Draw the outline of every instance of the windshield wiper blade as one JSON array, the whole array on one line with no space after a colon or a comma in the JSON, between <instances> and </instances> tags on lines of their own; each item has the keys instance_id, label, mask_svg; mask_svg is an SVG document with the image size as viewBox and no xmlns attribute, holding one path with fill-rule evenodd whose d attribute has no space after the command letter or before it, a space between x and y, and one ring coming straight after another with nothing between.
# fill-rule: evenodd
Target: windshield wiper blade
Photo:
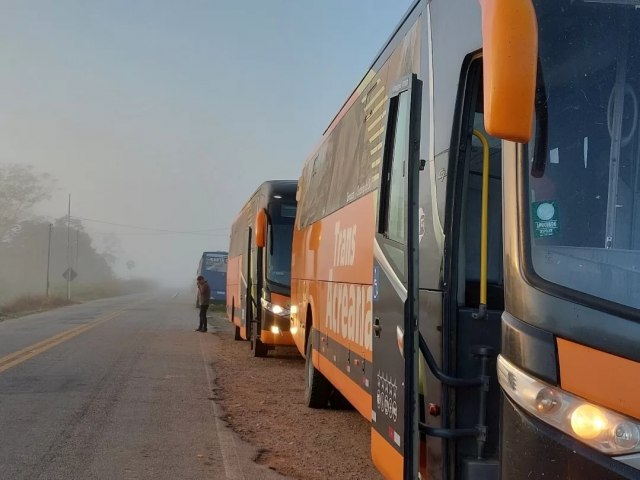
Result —
<instances>
[{"instance_id":1,"label":"windshield wiper blade","mask_svg":"<svg viewBox=\"0 0 640 480\"><path fill-rule=\"evenodd\" d=\"M537 83L535 97L535 107L537 120L536 125L536 130L534 156L531 166L531 176L535 178L540 178L544 175L547 163L548 149L548 101L542 68L540 59L538 59L537 72Z\"/></svg>"},{"instance_id":2,"label":"windshield wiper blade","mask_svg":"<svg viewBox=\"0 0 640 480\"><path fill-rule=\"evenodd\" d=\"M581 0L585 3L608 4L618 5L633 6L640 6L640 0Z\"/></svg>"}]
</instances>

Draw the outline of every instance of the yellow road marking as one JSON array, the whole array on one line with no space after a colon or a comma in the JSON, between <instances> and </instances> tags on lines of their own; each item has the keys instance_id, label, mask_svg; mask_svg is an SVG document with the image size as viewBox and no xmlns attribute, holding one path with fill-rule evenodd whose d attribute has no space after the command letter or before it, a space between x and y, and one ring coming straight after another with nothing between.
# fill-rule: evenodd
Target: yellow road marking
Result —
<instances>
[{"instance_id":1,"label":"yellow road marking","mask_svg":"<svg viewBox=\"0 0 640 480\"><path fill-rule=\"evenodd\" d=\"M70 339L96 327L101 324L119 316L125 311L122 309L99 317L92 322L75 327L34 344L15 352L0 358L0 373L5 371L54 347Z\"/></svg>"}]
</instances>

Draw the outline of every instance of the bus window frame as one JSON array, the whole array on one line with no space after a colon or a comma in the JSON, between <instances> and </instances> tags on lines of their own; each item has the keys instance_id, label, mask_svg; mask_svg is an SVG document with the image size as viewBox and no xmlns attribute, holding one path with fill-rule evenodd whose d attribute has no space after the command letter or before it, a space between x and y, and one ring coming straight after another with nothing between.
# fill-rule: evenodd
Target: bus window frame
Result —
<instances>
[{"instance_id":1,"label":"bus window frame","mask_svg":"<svg viewBox=\"0 0 640 480\"><path fill-rule=\"evenodd\" d=\"M407 224L404 225L404 243L389 236L389 210L391 195L391 176L394 164L396 164L395 151L397 127L399 118L400 98L402 94L408 95L407 114L407 142L411 137L411 122L413 118L414 102L412 84L412 76L408 76L401 79L395 86L390 94L387 112L387 121L385 127L383 155L379 193L379 205L377 211L377 232L380 246L388 259L393 260L390 249L403 252L402 261L400 265L390 260L390 264L400 280L406 285L407 281L407 255L408 239ZM407 204L409 192L407 186L407 178L410 159L412 155L410 149L412 145L408 145L403 164L403 182L405 190L405 200L402 215L406 219L408 213Z\"/></svg>"}]
</instances>

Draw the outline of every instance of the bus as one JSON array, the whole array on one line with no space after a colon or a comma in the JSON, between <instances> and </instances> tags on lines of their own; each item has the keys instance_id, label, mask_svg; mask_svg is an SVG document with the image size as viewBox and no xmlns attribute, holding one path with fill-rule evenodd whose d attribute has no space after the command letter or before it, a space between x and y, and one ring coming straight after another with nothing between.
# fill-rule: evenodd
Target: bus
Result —
<instances>
[{"instance_id":1,"label":"bus","mask_svg":"<svg viewBox=\"0 0 640 480\"><path fill-rule=\"evenodd\" d=\"M387 479L623 479L640 478L640 188L640 54L640 1L634 0L416 0L322 136L319 145L306 160L300 177L292 256L291 328L297 347L306 359L305 403L312 408L326 407L336 389L371 423L371 453L374 464Z\"/></svg>"},{"instance_id":2,"label":"bus","mask_svg":"<svg viewBox=\"0 0 640 480\"><path fill-rule=\"evenodd\" d=\"M258 357L265 357L274 346L294 346L290 331L290 319L291 242L296 211L295 195L297 182L288 180L273 180L262 183L241 209L232 226L229 250L229 266L227 274L227 285L226 306L228 319L235 325L235 340L250 340L253 354Z\"/></svg>"},{"instance_id":3,"label":"bus","mask_svg":"<svg viewBox=\"0 0 640 480\"><path fill-rule=\"evenodd\" d=\"M210 252L203 252L198 264L196 276L202 275L208 283L211 291L210 298L211 303L221 303L225 301L226 297L226 282L227 262L228 256L227 252L221 251L212 251ZM196 308L199 308L199 297L197 289L195 302Z\"/></svg>"}]
</instances>

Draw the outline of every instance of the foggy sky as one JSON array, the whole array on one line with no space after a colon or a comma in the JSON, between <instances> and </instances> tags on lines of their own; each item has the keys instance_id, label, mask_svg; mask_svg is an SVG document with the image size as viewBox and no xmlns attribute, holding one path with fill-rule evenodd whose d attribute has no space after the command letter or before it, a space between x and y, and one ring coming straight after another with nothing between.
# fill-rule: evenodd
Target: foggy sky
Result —
<instances>
[{"instance_id":1,"label":"foggy sky","mask_svg":"<svg viewBox=\"0 0 640 480\"><path fill-rule=\"evenodd\" d=\"M125 261L136 261L135 276L150 276L175 285L191 282L202 250L227 250L229 227L242 204L261 182L268 179L297 179L305 159L403 15L412 0L351 0L137 1L3 0L0 6L0 163L29 164L59 180L53 197L37 210L44 215L58 218L66 214L68 193L72 195L72 216L136 226L200 233L176 235L84 221L85 227L99 245L115 234L120 242L118 273L126 274Z\"/></svg>"}]
</instances>

